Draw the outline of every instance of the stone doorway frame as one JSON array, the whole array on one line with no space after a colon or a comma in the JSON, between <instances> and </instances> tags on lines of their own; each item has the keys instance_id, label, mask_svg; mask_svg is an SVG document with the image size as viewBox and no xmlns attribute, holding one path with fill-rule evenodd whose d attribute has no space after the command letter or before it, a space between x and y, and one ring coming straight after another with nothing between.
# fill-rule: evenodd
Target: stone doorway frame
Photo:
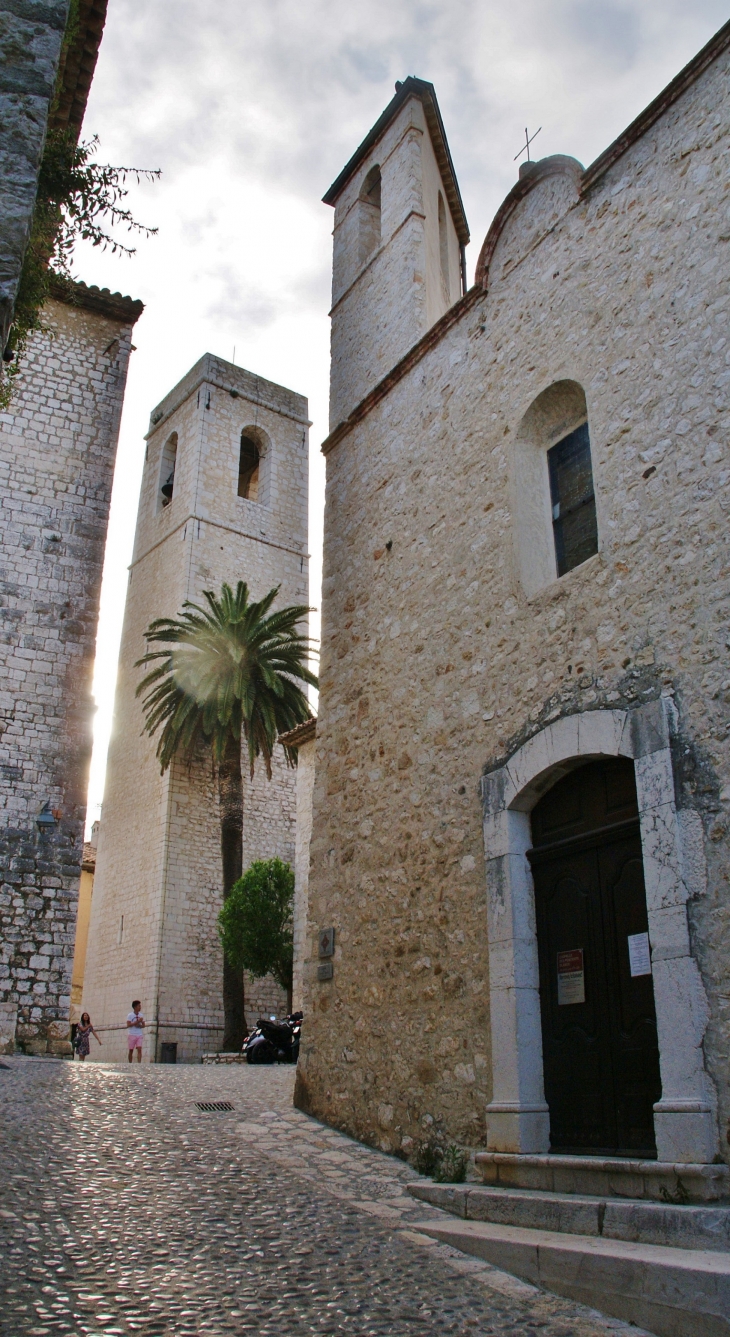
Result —
<instances>
[{"instance_id":1,"label":"stone doorway frame","mask_svg":"<svg viewBox=\"0 0 730 1337\"><path fill-rule=\"evenodd\" d=\"M714 1089L704 1066L702 1042L709 1015L704 987L690 947L686 906L688 873L693 883L705 876L705 868L687 868L688 860L698 861L694 840L691 851L682 849L682 826L676 805L670 741L676 726L676 708L671 697L665 696L632 710L592 710L560 718L531 737L503 765L482 777L483 824L487 879L493 1091L487 1113L489 1151L535 1155L549 1151L549 1112L544 1093L536 918L532 877L526 851L532 846L530 812L538 800L564 773L589 760L622 756L634 760L647 902L663 1095L653 1108L658 1161L710 1164L718 1149Z\"/></svg>"}]
</instances>

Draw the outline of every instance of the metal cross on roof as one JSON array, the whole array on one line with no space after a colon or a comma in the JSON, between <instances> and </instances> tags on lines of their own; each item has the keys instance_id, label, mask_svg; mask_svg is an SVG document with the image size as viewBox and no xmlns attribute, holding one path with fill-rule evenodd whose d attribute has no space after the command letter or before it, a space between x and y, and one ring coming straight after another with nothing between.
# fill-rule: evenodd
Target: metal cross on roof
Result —
<instances>
[{"instance_id":1,"label":"metal cross on roof","mask_svg":"<svg viewBox=\"0 0 730 1337\"><path fill-rule=\"evenodd\" d=\"M525 144L515 156L513 161L517 161L521 154L525 152L527 153L527 161L530 162L530 145L540 132L542 127L539 127L537 131L530 137L528 137L528 130L526 126L525 131Z\"/></svg>"}]
</instances>

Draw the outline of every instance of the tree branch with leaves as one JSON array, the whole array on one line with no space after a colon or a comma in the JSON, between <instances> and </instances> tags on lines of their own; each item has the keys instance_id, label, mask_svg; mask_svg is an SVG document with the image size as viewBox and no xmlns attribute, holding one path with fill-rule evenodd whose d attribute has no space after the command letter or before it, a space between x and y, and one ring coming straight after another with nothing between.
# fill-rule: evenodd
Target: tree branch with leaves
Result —
<instances>
[{"instance_id":1,"label":"tree branch with leaves","mask_svg":"<svg viewBox=\"0 0 730 1337\"><path fill-rule=\"evenodd\" d=\"M256 978L272 975L287 994L287 1012L292 1010L293 952L293 923L294 873L289 865L277 858L264 861L255 861L233 886L218 916L218 927L224 954L233 966L243 969Z\"/></svg>"},{"instance_id":2,"label":"tree branch with leaves","mask_svg":"<svg viewBox=\"0 0 730 1337\"><path fill-rule=\"evenodd\" d=\"M23 262L10 333L3 355L3 375L0 387L0 407L7 408L30 332L41 328L41 311L49 296L52 282L67 282L70 296L74 292L71 265L74 246L80 239L118 255L134 255L135 247L123 245L108 229L120 226L147 237L155 235L158 230L137 222L124 202L128 195L128 183L156 180L161 171L103 165L91 160L99 142L96 136L84 143L77 143L74 130L51 130L48 134L39 173L37 194L30 236Z\"/></svg>"}]
</instances>

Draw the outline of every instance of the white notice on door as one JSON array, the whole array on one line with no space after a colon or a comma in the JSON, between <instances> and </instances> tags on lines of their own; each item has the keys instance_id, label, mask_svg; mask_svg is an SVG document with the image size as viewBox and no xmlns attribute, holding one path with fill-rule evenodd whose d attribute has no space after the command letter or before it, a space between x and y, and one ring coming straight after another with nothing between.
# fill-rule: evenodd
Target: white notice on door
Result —
<instances>
[{"instance_id":1,"label":"white notice on door","mask_svg":"<svg viewBox=\"0 0 730 1337\"><path fill-rule=\"evenodd\" d=\"M557 952L558 996L558 1006L585 1003L585 984L583 948Z\"/></svg>"},{"instance_id":2,"label":"white notice on door","mask_svg":"<svg viewBox=\"0 0 730 1337\"><path fill-rule=\"evenodd\" d=\"M643 976L652 974L648 932L628 936L628 943L630 970L631 977Z\"/></svg>"}]
</instances>

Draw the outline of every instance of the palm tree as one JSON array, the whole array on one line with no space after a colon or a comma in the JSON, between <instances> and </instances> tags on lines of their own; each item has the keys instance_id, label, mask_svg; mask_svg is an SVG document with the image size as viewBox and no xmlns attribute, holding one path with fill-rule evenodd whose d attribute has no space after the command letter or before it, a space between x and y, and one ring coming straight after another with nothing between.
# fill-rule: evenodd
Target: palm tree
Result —
<instances>
[{"instance_id":1,"label":"palm tree","mask_svg":"<svg viewBox=\"0 0 730 1337\"><path fill-rule=\"evenodd\" d=\"M137 687L136 696L144 695L145 730L151 737L159 730L157 753L163 775L176 755L190 760L202 747L211 750L218 780L224 900L242 873L243 794L241 752L245 741L252 780L257 759L262 756L269 780L276 738L312 716L301 682L317 687L317 678L306 666L310 642L296 627L311 609L297 604L269 613L279 589L275 587L259 602L251 601L247 585L239 580L235 592L225 583L219 598L205 590L206 608L186 600L180 618L156 618L144 634L149 645L162 644L167 648L149 651L136 666L156 664ZM243 971L224 959L223 984L224 1018L223 1050L239 1049L245 1034ZM288 764L296 765L296 751L286 748Z\"/></svg>"}]
</instances>

